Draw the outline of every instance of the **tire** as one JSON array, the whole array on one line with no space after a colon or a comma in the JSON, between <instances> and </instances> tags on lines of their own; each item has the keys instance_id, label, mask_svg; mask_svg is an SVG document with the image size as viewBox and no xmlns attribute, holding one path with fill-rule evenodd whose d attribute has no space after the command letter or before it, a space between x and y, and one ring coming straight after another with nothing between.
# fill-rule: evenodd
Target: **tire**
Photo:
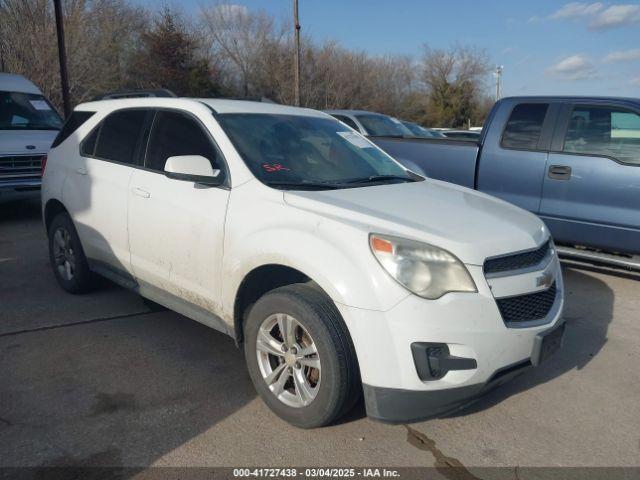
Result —
<instances>
[{"instance_id":1,"label":"tire","mask_svg":"<svg viewBox=\"0 0 640 480\"><path fill-rule=\"evenodd\" d=\"M356 354L348 331L335 305L325 293L307 284L293 284L276 289L262 296L251 309L244 326L244 350L249 374L258 393L273 412L290 424L303 428L314 428L330 424L348 412L358 400L362 391ZM271 352L278 346L278 340L282 338L280 325L286 327L294 323L295 342L280 342L280 350L283 343L296 345L296 352L288 349L289 357L265 352L264 332L269 331L273 342L265 349ZM279 368L282 372L268 387L269 372L274 373ZM296 353L301 361L292 366L292 356ZM279 385L285 374L290 376L283 388ZM306 378L305 388L297 386ZM303 356L314 348L317 353ZM276 323L271 331L269 327L275 319ZM262 340L259 349L258 337ZM314 369L311 364L319 366Z\"/></svg>"},{"instance_id":2,"label":"tire","mask_svg":"<svg viewBox=\"0 0 640 480\"><path fill-rule=\"evenodd\" d=\"M67 213L63 212L55 216L48 229L50 262L55 276L60 286L66 291L73 294L80 294L88 292L94 288L96 279L94 273L90 271L81 243L71 219Z\"/></svg>"}]
</instances>

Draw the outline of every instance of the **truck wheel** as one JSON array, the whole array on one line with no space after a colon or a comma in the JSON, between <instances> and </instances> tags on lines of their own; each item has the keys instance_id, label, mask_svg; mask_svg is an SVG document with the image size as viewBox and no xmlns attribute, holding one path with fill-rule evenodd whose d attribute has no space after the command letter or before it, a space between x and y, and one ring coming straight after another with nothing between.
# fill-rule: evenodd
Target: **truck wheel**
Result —
<instances>
[{"instance_id":1,"label":"truck wheel","mask_svg":"<svg viewBox=\"0 0 640 480\"><path fill-rule=\"evenodd\" d=\"M357 360L349 333L335 305L324 293L307 284L295 284L276 289L262 296L252 308L246 320L244 348L248 370L256 390L268 406L281 418L298 427L311 428L327 425L348 412L359 398L361 388Z\"/></svg>"},{"instance_id":2,"label":"truck wheel","mask_svg":"<svg viewBox=\"0 0 640 480\"><path fill-rule=\"evenodd\" d=\"M95 286L95 274L89 270L87 261L78 236L72 221L67 213L59 213L52 221L48 231L49 243L49 252L50 262L57 280L61 287L69 293L78 294L90 291Z\"/></svg>"}]
</instances>

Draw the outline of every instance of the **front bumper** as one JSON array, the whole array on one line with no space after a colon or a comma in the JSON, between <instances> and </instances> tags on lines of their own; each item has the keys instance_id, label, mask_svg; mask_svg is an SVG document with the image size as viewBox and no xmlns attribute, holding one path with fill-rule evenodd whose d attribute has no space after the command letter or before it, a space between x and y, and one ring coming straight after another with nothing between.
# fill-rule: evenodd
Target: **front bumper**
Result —
<instances>
[{"instance_id":1,"label":"front bumper","mask_svg":"<svg viewBox=\"0 0 640 480\"><path fill-rule=\"evenodd\" d=\"M502 368L494 373L486 383L470 385L442 390L424 391L416 391L378 387L373 387L365 384L363 387L367 413L371 418L388 423L402 423L415 422L447 415L463 408L474 402L483 395L539 364L543 360L541 347L543 336L538 334L535 341L531 358L510 366ZM560 340L564 333L564 323L560 323L544 334L552 334L558 330Z\"/></svg>"},{"instance_id":2,"label":"front bumper","mask_svg":"<svg viewBox=\"0 0 640 480\"><path fill-rule=\"evenodd\" d=\"M373 418L391 422L407 422L442 415L458 408L538 363L541 336L557 328L561 323L564 289L558 261L555 257L546 272L552 271L558 292L554 304L544 321L526 323L520 328L511 328L506 325L498 309L494 295L480 267L468 266L469 270L478 288L477 294L451 293L431 302L411 294L389 311L377 312L338 305L349 328L357 352L364 389L367 414ZM417 343L421 345L436 344L446 345L446 354L464 368L454 368L430 379L420 372L411 345ZM535 283L536 272L514 280L514 284Z\"/></svg>"}]
</instances>

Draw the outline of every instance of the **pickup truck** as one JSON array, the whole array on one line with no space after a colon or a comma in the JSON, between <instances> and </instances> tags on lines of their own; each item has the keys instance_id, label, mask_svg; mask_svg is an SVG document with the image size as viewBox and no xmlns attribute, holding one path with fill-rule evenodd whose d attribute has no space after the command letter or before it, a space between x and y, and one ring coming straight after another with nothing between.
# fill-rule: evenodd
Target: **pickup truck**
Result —
<instances>
[{"instance_id":1,"label":"pickup truck","mask_svg":"<svg viewBox=\"0 0 640 480\"><path fill-rule=\"evenodd\" d=\"M604 264L636 270L640 267L640 139L640 99L580 97L514 97L500 99L489 114L478 142L437 139L385 137L368 137L376 144L411 170L429 177L462 185L497 197L535 213L542 218L552 233L562 255L578 261Z\"/></svg>"}]
</instances>

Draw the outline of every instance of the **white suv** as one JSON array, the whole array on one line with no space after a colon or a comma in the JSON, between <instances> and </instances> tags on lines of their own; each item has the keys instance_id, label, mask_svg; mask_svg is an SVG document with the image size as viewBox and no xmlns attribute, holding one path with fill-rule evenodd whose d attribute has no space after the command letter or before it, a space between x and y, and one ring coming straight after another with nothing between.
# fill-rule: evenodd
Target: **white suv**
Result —
<instances>
[{"instance_id":1,"label":"white suv","mask_svg":"<svg viewBox=\"0 0 640 480\"><path fill-rule=\"evenodd\" d=\"M49 156L43 182L43 213L49 240L51 263L59 284L71 294L90 290L96 273L190 318L230 335L244 348L248 370L258 393L274 412L297 427L324 426L348 411L363 392L368 416L390 422L411 421L447 413L549 356L561 343L564 327L562 323L563 285L558 259L548 231L536 216L504 202L470 190L414 175L351 128L321 112L265 103L214 99L136 98L79 104Z\"/></svg>"}]
</instances>

